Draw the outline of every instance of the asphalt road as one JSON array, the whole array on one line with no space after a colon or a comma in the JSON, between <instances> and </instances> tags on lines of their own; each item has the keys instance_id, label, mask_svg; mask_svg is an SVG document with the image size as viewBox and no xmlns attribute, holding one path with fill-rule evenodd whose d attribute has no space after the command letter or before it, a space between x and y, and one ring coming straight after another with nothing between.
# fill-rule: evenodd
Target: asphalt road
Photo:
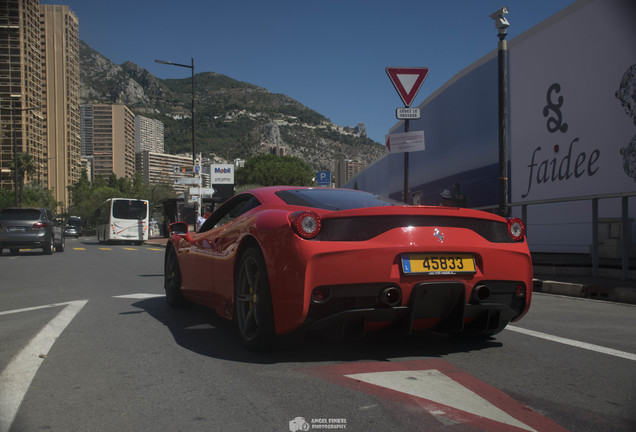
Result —
<instances>
[{"instance_id":1,"label":"asphalt road","mask_svg":"<svg viewBox=\"0 0 636 432\"><path fill-rule=\"evenodd\" d=\"M360 341L335 341L320 336L288 341L275 352L256 354L244 350L232 325L200 306L174 312L163 299L163 248L154 246L98 245L94 238L67 239L66 252L45 256L39 251L23 251L18 256L0 255L0 432L35 431L290 431L323 430L368 431L518 431L523 430L636 431L636 306L591 300L536 294L529 315L487 341L472 341L431 333L409 337L373 336Z\"/></svg>"}]
</instances>

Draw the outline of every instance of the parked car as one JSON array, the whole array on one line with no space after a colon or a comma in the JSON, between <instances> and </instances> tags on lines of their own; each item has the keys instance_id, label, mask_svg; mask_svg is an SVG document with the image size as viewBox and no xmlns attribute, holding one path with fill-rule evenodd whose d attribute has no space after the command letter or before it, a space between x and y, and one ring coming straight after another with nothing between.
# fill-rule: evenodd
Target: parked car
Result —
<instances>
[{"instance_id":1,"label":"parked car","mask_svg":"<svg viewBox=\"0 0 636 432\"><path fill-rule=\"evenodd\" d=\"M190 232L185 222L171 223L164 263L166 299L171 306L178 307L190 301L211 307L221 316L235 321L243 341L249 349L268 348L279 335L313 329L329 331L336 335L365 333L389 328L406 333L421 330L488 336L498 333L511 321L518 321L529 309L532 291L532 265L522 221L471 209L427 206L409 206L362 191L341 189L291 187L253 188L226 201L211 215L197 232Z\"/></svg>"},{"instance_id":2,"label":"parked car","mask_svg":"<svg viewBox=\"0 0 636 432\"><path fill-rule=\"evenodd\" d=\"M70 216L67 221L64 230L65 236L72 236L76 238L83 235L82 222L81 217L77 216Z\"/></svg>"},{"instance_id":3,"label":"parked car","mask_svg":"<svg viewBox=\"0 0 636 432\"><path fill-rule=\"evenodd\" d=\"M8 248L12 254L17 254L20 248L42 248L45 254L51 254L55 251L59 252L63 252L65 247L65 238L63 230L60 223L54 218L53 214L50 210L42 208L5 208L0 213L0 254L3 248Z\"/></svg>"}]
</instances>

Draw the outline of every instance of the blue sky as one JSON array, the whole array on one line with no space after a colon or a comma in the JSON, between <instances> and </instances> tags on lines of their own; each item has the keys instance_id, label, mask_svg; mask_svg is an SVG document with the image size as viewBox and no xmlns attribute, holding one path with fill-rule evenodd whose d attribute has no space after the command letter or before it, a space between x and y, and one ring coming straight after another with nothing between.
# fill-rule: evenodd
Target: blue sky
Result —
<instances>
[{"instance_id":1,"label":"blue sky","mask_svg":"<svg viewBox=\"0 0 636 432\"><path fill-rule=\"evenodd\" d=\"M154 63L155 58L189 65L193 57L196 73L211 71L266 88L272 92L286 94L342 126L354 126L364 121L369 137L384 144L384 136L396 122L394 109L404 106L385 72L386 66L429 67L430 71L412 105L417 106L457 73L497 47L497 31L489 15L504 5L509 7L509 40L529 29L569 5L573 0L302 0L238 0L234 1L198 0L111 0L107 2L91 0L55 1L41 0L42 4L67 4L79 19L80 39L117 64L132 61L160 78L189 78L191 70Z\"/></svg>"}]
</instances>

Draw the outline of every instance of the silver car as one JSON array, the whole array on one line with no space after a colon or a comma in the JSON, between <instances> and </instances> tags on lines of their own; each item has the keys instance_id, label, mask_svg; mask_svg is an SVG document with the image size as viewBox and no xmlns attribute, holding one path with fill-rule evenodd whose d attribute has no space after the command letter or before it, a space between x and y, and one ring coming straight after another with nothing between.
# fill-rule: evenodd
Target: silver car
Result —
<instances>
[{"instance_id":1,"label":"silver car","mask_svg":"<svg viewBox=\"0 0 636 432\"><path fill-rule=\"evenodd\" d=\"M16 254L22 248L42 248L45 255L50 255L54 251L63 252L65 245L65 236L61 225L54 217L50 210L42 208L5 208L0 213L0 255L4 248L8 248L12 254Z\"/></svg>"}]
</instances>

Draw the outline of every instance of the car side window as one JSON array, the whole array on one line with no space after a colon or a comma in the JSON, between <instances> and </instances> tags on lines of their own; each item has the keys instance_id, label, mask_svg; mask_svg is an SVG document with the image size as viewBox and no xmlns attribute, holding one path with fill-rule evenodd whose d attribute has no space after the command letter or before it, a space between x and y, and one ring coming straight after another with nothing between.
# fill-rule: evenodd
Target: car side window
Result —
<instances>
[{"instance_id":1,"label":"car side window","mask_svg":"<svg viewBox=\"0 0 636 432\"><path fill-rule=\"evenodd\" d=\"M242 195L225 204L212 214L200 228L199 232L204 232L214 228L222 226L228 223L244 213L260 205L260 202L254 197L250 195Z\"/></svg>"}]
</instances>

